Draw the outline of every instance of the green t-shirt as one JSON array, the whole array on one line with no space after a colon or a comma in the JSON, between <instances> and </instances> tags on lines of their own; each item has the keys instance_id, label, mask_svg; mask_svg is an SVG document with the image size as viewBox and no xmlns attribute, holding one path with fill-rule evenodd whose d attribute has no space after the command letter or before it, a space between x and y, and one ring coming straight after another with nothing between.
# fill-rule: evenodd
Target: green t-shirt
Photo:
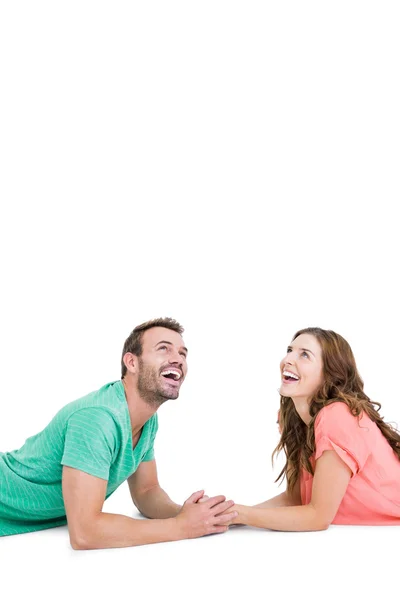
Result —
<instances>
[{"instance_id":1,"label":"green t-shirt","mask_svg":"<svg viewBox=\"0 0 400 600\"><path fill-rule=\"evenodd\" d=\"M157 414L153 415L144 425L137 445L132 450L132 434L130 418L122 381L117 381L106 385L98 390L63 407L44 430L27 440L20 449L0 454L0 536L40 530L66 524L65 510L62 493L62 465L71 467L108 481L106 498L139 467L140 462L154 459L154 440L158 426Z\"/></svg>"}]
</instances>

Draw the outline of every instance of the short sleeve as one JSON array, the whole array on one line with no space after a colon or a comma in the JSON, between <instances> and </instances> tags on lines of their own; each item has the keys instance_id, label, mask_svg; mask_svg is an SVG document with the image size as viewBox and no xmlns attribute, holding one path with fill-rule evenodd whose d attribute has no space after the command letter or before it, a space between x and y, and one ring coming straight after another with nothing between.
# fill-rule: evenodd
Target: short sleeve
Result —
<instances>
[{"instance_id":1,"label":"short sleeve","mask_svg":"<svg viewBox=\"0 0 400 600\"><path fill-rule=\"evenodd\" d=\"M363 467L370 453L369 442L369 428L364 426L359 418L351 414L347 405L342 402L335 402L323 408L318 415L315 422L315 443L316 449L315 460L321 457L324 451L329 450L334 450L341 459L352 471L352 476L356 475Z\"/></svg>"},{"instance_id":2,"label":"short sleeve","mask_svg":"<svg viewBox=\"0 0 400 600\"><path fill-rule=\"evenodd\" d=\"M108 480L110 467L113 461L117 445L118 433L116 424L112 416L108 411L101 408L85 408L75 412L68 420L65 436L64 452L60 464L80 470L102 479Z\"/></svg>"},{"instance_id":3,"label":"short sleeve","mask_svg":"<svg viewBox=\"0 0 400 600\"><path fill-rule=\"evenodd\" d=\"M142 459L142 463L143 462L154 460L155 456L154 451L154 446L152 446L146 453L143 457Z\"/></svg>"}]
</instances>

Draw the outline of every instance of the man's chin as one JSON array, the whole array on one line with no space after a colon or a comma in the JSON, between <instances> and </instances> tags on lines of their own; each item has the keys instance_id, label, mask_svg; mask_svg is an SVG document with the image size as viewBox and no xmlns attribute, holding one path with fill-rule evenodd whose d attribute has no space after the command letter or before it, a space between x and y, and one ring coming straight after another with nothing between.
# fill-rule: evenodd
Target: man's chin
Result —
<instances>
[{"instance_id":1,"label":"man's chin","mask_svg":"<svg viewBox=\"0 0 400 600\"><path fill-rule=\"evenodd\" d=\"M178 399L179 395L179 390L175 391L165 391L165 389L162 393L162 397L166 400L173 400Z\"/></svg>"},{"instance_id":2,"label":"man's chin","mask_svg":"<svg viewBox=\"0 0 400 600\"><path fill-rule=\"evenodd\" d=\"M177 386L177 388L173 388L172 386L165 386L161 391L161 395L166 399L170 400L174 400L178 398L180 390Z\"/></svg>"}]
</instances>

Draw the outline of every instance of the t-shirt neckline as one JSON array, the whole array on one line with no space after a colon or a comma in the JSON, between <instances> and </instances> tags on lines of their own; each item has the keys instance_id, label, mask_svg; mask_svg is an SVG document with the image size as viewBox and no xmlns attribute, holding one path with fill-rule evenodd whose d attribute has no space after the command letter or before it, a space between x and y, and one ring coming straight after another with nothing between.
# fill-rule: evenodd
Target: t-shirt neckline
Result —
<instances>
[{"instance_id":1,"label":"t-shirt neckline","mask_svg":"<svg viewBox=\"0 0 400 600\"><path fill-rule=\"evenodd\" d=\"M114 384L118 397L122 400L124 404L129 425L129 445L131 449L133 458L136 452L143 444L145 437L150 421L152 418L151 416L144 424L141 430L141 434L135 447L133 449L132 425L124 388L122 380L118 380Z\"/></svg>"}]
</instances>

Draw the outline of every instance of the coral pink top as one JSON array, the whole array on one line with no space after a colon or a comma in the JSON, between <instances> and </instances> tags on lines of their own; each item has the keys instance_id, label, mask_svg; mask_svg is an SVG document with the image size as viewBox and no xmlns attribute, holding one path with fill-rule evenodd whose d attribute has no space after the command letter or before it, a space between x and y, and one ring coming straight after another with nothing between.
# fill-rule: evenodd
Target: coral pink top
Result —
<instances>
[{"instance_id":1,"label":"coral pink top","mask_svg":"<svg viewBox=\"0 0 400 600\"><path fill-rule=\"evenodd\" d=\"M341 402L335 402L321 409L315 421L315 453L311 458L311 464L315 467L315 463L325 450L334 450L353 472L345 494L332 524L363 525L400 525L400 461L374 422L364 412L360 419L352 415L347 405ZM313 476L304 470L301 474L300 483L302 504L308 504L311 500Z\"/></svg>"}]
</instances>

